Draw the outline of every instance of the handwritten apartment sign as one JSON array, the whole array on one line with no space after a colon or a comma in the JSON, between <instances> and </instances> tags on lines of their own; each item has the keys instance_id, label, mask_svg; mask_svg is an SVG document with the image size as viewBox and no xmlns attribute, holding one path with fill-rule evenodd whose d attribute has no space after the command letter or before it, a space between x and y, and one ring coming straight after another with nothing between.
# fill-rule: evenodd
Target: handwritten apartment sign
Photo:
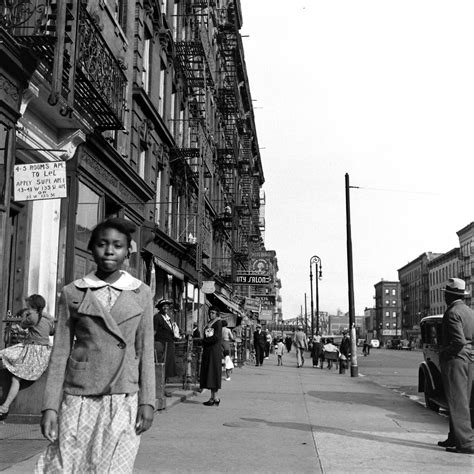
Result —
<instances>
[{"instance_id":1,"label":"handwritten apartment sign","mask_svg":"<svg viewBox=\"0 0 474 474\"><path fill-rule=\"evenodd\" d=\"M14 201L28 201L63 198L67 197L66 176L66 162L42 162L40 163L35 163L15 165L14 170Z\"/></svg>"}]
</instances>

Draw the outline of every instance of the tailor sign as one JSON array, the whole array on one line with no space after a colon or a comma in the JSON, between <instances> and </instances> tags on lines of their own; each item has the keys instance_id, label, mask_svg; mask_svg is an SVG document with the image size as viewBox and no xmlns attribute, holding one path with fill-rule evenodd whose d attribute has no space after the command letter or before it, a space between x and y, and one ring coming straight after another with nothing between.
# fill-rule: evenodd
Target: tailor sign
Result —
<instances>
[{"instance_id":1,"label":"tailor sign","mask_svg":"<svg viewBox=\"0 0 474 474\"><path fill-rule=\"evenodd\" d=\"M272 276L263 274L242 273L236 275L234 284L249 285L266 285L274 282Z\"/></svg>"}]
</instances>

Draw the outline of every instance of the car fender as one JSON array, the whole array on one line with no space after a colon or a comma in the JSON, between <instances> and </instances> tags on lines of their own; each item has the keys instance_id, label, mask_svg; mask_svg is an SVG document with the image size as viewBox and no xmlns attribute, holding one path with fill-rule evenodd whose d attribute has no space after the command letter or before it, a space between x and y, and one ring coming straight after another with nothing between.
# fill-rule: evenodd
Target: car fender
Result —
<instances>
[{"instance_id":1,"label":"car fender","mask_svg":"<svg viewBox=\"0 0 474 474\"><path fill-rule=\"evenodd\" d=\"M434 378L428 365L424 360L423 362L421 362L419 367L418 386L418 391L420 392L424 392L424 383L425 379L427 379L432 389L435 390L436 388Z\"/></svg>"}]
</instances>

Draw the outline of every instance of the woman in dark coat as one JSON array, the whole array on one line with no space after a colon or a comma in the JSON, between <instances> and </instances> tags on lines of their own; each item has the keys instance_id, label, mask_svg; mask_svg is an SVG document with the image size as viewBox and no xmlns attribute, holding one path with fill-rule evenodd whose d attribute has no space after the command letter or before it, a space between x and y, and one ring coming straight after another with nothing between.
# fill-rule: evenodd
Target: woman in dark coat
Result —
<instances>
[{"instance_id":1,"label":"woman in dark coat","mask_svg":"<svg viewBox=\"0 0 474 474\"><path fill-rule=\"evenodd\" d=\"M211 306L209 309L209 320L204 329L204 333L202 342L203 348L200 378L200 389L206 388L211 390L211 397L208 401L203 403L206 406L219 405L220 399L216 397L218 391L221 387L222 371L222 323L218 308Z\"/></svg>"}]
</instances>

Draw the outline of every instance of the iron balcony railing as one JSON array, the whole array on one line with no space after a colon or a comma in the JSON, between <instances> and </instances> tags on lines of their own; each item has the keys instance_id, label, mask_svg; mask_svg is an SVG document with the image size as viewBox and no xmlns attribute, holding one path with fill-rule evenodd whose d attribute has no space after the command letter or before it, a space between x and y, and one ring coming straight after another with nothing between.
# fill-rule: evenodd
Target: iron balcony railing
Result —
<instances>
[{"instance_id":1,"label":"iron balcony railing","mask_svg":"<svg viewBox=\"0 0 474 474\"><path fill-rule=\"evenodd\" d=\"M0 26L6 30L21 44L29 48L40 61L39 70L46 80L53 84L57 84L57 96L51 95L50 104L56 105L58 98L69 115L75 110L84 116L86 120L99 130L123 129L123 116L125 107L126 77L123 71L123 64L116 58L103 37L100 28L87 10L86 5L79 0L71 0L65 5L56 0L28 0L20 1L0 0ZM63 51L57 51L57 45L63 45Z\"/></svg>"}]
</instances>

